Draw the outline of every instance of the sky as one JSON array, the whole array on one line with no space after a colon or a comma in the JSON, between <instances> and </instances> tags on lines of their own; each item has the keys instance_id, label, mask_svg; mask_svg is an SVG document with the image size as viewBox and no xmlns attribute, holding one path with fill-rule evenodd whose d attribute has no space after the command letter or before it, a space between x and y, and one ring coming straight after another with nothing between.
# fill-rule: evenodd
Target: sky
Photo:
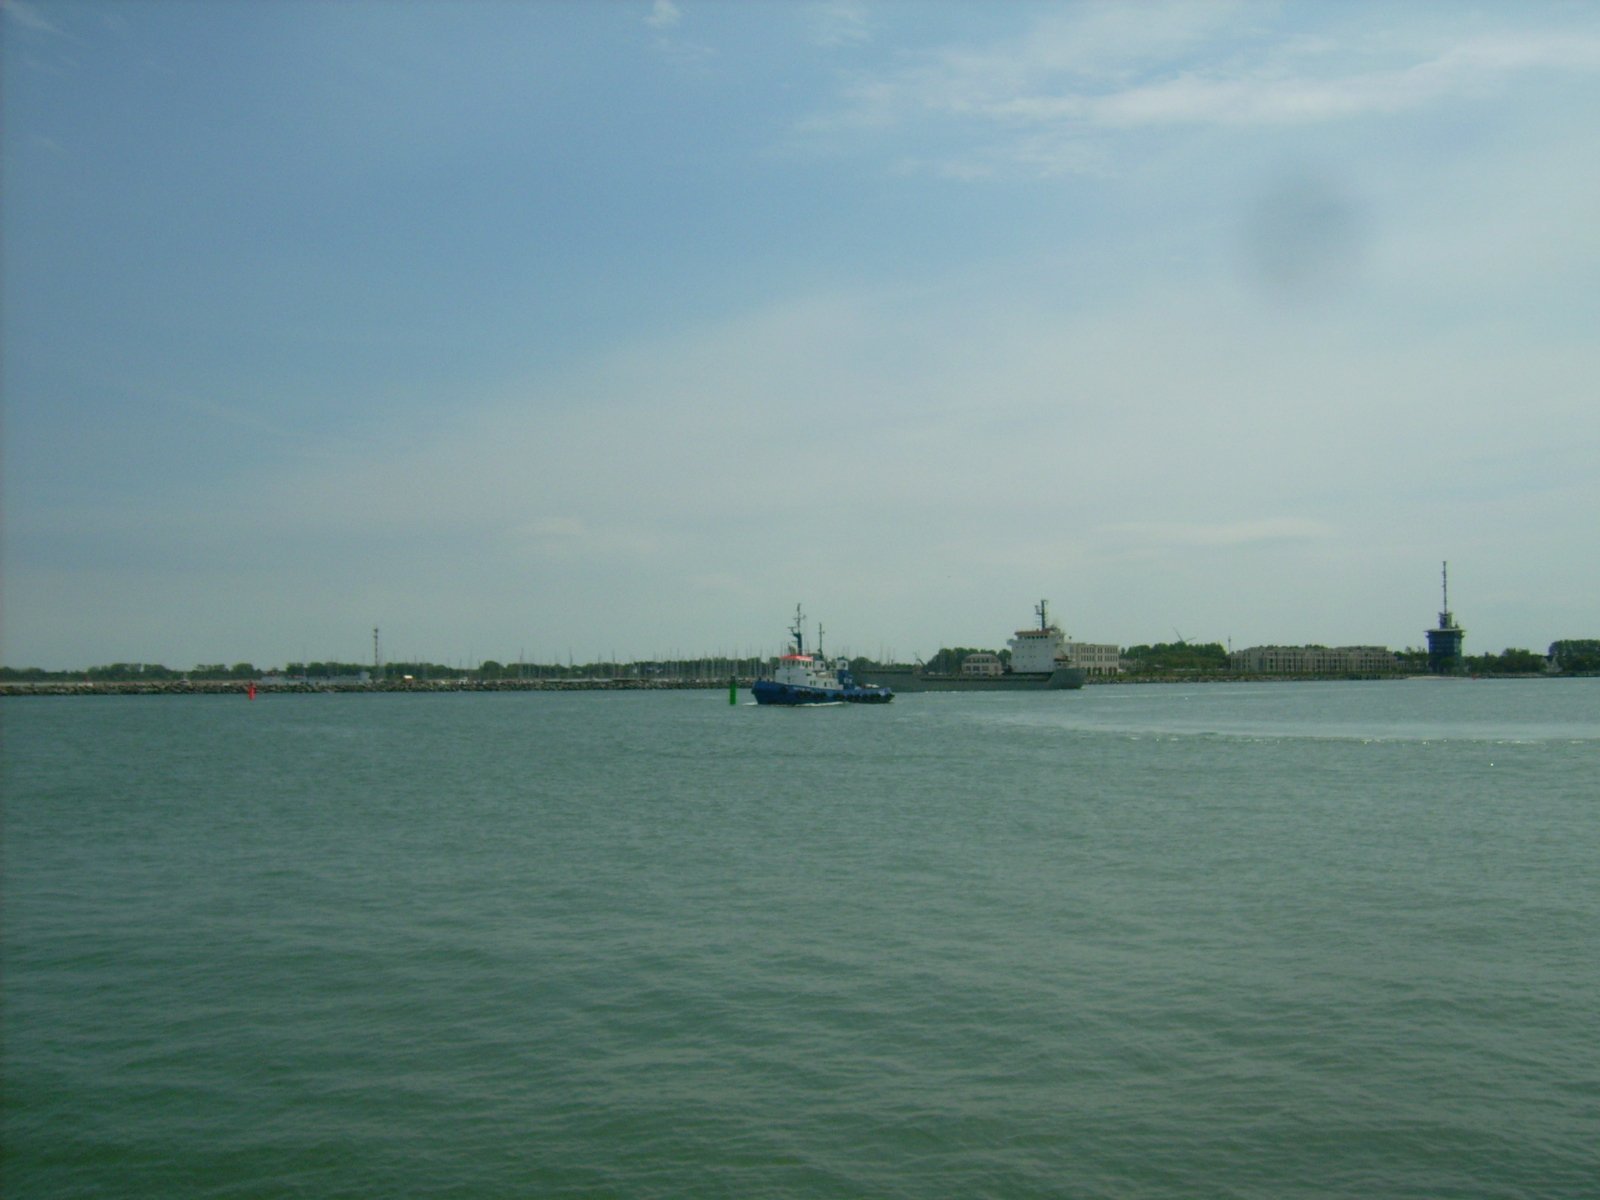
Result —
<instances>
[{"instance_id":1,"label":"sky","mask_svg":"<svg viewBox=\"0 0 1600 1200\"><path fill-rule=\"evenodd\" d=\"M375 625L385 658L461 664L777 653L798 602L832 651L907 659L953 645L999 648L1040 601L1080 641L1420 646L1440 607L1441 561L1469 654L1600 634L1600 9L1592 3L733 3L669 2L2 0L0 82L0 660L11 667L370 660Z\"/></svg>"}]
</instances>

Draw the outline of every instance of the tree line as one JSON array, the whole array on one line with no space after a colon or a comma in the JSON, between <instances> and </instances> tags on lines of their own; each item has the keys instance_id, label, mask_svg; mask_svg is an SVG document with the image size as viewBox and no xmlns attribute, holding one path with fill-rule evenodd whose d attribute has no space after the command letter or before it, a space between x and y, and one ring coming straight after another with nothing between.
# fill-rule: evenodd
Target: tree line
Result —
<instances>
[{"instance_id":1,"label":"tree line","mask_svg":"<svg viewBox=\"0 0 1600 1200\"><path fill-rule=\"evenodd\" d=\"M1463 657L1464 671L1475 674L1541 674L1550 671L1566 674L1600 673L1600 639L1568 639L1552 642L1546 654L1519 648ZM1182 641L1132 645L1120 651L1125 670L1132 674L1173 675L1198 674L1223 674L1230 671L1229 652L1220 642L1198 643ZM1009 665L1010 651L948 646L929 658L923 668L932 673L959 673L964 658L973 653L996 654L1004 665ZM1426 649L1409 648L1395 652L1396 673L1425 673L1429 665ZM861 668L888 665L864 659L856 661Z\"/></svg>"},{"instance_id":2,"label":"tree line","mask_svg":"<svg viewBox=\"0 0 1600 1200\"><path fill-rule=\"evenodd\" d=\"M713 678L731 674L746 676L758 673L767 660L760 657L709 657L654 661L537 664L488 660L473 668L428 662L390 662L375 670L379 680L471 678L484 680L621 678L626 677ZM0 682L105 682L251 680L273 675L314 680L374 676L372 664L332 661L292 662L282 669L263 670L248 662L204 664L183 671L152 663L118 662L76 670L0 667ZM1600 673L1600 639L1563 639L1552 643L1545 655L1519 648L1463 657L1466 672L1478 674ZM1219 674L1229 671L1227 650L1219 643L1176 642L1129 646L1120 652L1130 672L1157 674ZM929 672L956 673L968 654L992 653L1009 666L1010 651L955 647L942 649L924 664ZM1422 673L1427 669L1427 651L1415 647L1395 652L1398 671ZM885 666L863 657L856 660L859 667Z\"/></svg>"},{"instance_id":3,"label":"tree line","mask_svg":"<svg viewBox=\"0 0 1600 1200\"><path fill-rule=\"evenodd\" d=\"M0 682L158 682L252 680L277 677L312 681L371 678L379 681L469 679L475 680L649 678L724 678L733 674L747 676L757 673L767 660L761 657L736 658L709 656L699 658L624 662L604 660L579 663L504 663L489 659L474 667L422 661L394 661L375 668L369 663L330 661L292 662L281 668L261 669L250 663L198 665L186 670L170 668L160 664L121 662L70 670L0 667Z\"/></svg>"}]
</instances>

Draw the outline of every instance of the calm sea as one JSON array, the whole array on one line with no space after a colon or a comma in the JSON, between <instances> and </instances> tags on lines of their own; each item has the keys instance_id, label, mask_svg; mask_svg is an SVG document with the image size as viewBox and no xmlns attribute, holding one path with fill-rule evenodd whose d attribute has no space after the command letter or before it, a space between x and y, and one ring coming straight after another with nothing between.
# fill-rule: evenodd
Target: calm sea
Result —
<instances>
[{"instance_id":1,"label":"calm sea","mask_svg":"<svg viewBox=\"0 0 1600 1200\"><path fill-rule=\"evenodd\" d=\"M716 692L11 699L3 704L3 1192L8 1197L1252 1197L1600 1197L1600 680L1105 687L1064 694L905 695L888 707L765 710Z\"/></svg>"}]
</instances>

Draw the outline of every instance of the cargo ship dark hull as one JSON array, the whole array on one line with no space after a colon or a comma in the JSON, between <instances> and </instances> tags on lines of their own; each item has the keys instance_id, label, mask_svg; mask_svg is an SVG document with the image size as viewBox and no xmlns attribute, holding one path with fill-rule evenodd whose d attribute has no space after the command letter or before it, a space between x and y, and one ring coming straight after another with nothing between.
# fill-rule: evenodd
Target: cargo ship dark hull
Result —
<instances>
[{"instance_id":1,"label":"cargo ship dark hull","mask_svg":"<svg viewBox=\"0 0 1600 1200\"><path fill-rule=\"evenodd\" d=\"M960 691L1000 691L1075 690L1084 687L1086 672L1080 668L1061 667L1049 672L1009 673L993 676L970 676L925 673L915 668L888 668L862 669L855 674L858 682L892 689L897 692Z\"/></svg>"}]
</instances>

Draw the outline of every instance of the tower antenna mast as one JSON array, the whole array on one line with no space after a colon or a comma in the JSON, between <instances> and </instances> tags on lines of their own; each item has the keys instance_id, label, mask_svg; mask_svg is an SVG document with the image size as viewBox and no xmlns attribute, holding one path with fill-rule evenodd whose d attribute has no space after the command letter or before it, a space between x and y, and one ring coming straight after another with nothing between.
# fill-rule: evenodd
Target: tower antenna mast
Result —
<instances>
[{"instance_id":1,"label":"tower antenna mast","mask_svg":"<svg viewBox=\"0 0 1600 1200\"><path fill-rule=\"evenodd\" d=\"M1427 632L1428 642L1428 662L1430 672L1437 674L1462 674L1464 667L1461 649L1465 631L1458 625L1449 607L1448 594L1448 561L1441 563L1442 608L1436 628Z\"/></svg>"}]
</instances>

